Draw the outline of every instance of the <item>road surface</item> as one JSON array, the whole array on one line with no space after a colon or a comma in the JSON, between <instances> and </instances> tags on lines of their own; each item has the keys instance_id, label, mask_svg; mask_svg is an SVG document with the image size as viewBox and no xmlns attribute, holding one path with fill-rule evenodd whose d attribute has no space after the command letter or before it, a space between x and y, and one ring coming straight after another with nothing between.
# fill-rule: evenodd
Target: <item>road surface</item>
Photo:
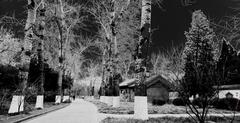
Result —
<instances>
[{"instance_id":1,"label":"road surface","mask_svg":"<svg viewBox=\"0 0 240 123\"><path fill-rule=\"evenodd\" d=\"M43 115L39 117L37 117L26 122L29 123L98 123L98 116L97 107L93 104L88 102L81 99L77 99L74 101L68 106L62 109Z\"/></svg>"}]
</instances>

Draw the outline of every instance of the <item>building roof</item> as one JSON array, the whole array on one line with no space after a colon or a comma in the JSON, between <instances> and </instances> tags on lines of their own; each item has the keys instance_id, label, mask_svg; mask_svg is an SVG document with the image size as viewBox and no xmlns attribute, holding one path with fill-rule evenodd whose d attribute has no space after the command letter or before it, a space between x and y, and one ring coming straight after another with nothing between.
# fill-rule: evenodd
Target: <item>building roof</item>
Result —
<instances>
[{"instance_id":1,"label":"building roof","mask_svg":"<svg viewBox=\"0 0 240 123\"><path fill-rule=\"evenodd\" d=\"M148 88L153 85L157 83L158 82L159 82L163 85L169 89L171 88L171 83L164 78L160 75L155 75L153 76L152 76L146 79L145 84L146 82L147 88ZM135 83L138 81L134 78L132 79L130 79L126 80L119 84L120 88L126 87L130 87L130 88L135 86Z\"/></svg>"},{"instance_id":2,"label":"building roof","mask_svg":"<svg viewBox=\"0 0 240 123\"><path fill-rule=\"evenodd\" d=\"M119 84L120 87L127 86L131 85L131 84L135 83L136 79L134 78L132 79L128 79L124 81Z\"/></svg>"},{"instance_id":3,"label":"building roof","mask_svg":"<svg viewBox=\"0 0 240 123\"><path fill-rule=\"evenodd\" d=\"M240 90L240 84L236 84L232 85L224 85L218 86L219 90ZM217 86L214 86L214 88L217 88Z\"/></svg>"}]
</instances>

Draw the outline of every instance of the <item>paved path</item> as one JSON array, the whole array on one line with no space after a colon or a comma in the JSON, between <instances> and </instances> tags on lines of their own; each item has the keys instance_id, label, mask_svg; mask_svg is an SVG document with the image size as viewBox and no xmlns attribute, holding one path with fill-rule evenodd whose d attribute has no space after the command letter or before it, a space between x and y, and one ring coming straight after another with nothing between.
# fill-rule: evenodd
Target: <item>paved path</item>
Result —
<instances>
[{"instance_id":1,"label":"paved path","mask_svg":"<svg viewBox=\"0 0 240 123\"><path fill-rule=\"evenodd\" d=\"M100 119L98 119L98 115L97 108L94 104L87 102L81 99L76 99L76 100L66 107L57 111L53 112L47 114L36 118L31 120L27 121L27 123L98 123Z\"/></svg>"}]
</instances>

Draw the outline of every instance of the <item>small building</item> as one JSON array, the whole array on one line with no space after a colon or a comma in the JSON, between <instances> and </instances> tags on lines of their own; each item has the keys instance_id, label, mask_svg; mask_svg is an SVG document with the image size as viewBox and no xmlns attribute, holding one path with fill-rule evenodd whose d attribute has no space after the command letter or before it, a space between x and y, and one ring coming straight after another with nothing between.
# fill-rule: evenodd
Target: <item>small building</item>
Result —
<instances>
[{"instance_id":1,"label":"small building","mask_svg":"<svg viewBox=\"0 0 240 123\"><path fill-rule=\"evenodd\" d=\"M218 97L221 98L227 98L231 97L235 98L240 99L240 85L238 84L234 84L236 85L225 85L219 86L219 90Z\"/></svg>"},{"instance_id":2,"label":"small building","mask_svg":"<svg viewBox=\"0 0 240 123\"><path fill-rule=\"evenodd\" d=\"M152 102L154 100L159 100L168 101L169 97L170 87L171 89L171 83L164 78L160 75L154 75L156 76L152 76L148 78L147 78L145 82L147 87L147 92L148 102ZM120 96L122 101L134 101L134 89L136 81L136 79L128 79L130 80L126 80L119 84L120 88Z\"/></svg>"}]
</instances>

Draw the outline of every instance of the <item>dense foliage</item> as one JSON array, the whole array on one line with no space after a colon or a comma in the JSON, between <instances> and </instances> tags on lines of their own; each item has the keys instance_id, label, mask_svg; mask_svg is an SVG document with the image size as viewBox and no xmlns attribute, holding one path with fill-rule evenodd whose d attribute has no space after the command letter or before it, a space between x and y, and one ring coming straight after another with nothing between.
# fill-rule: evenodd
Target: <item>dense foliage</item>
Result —
<instances>
[{"instance_id":1,"label":"dense foliage","mask_svg":"<svg viewBox=\"0 0 240 123\"><path fill-rule=\"evenodd\" d=\"M219 60L217 64L219 79L222 83L223 84L228 85L235 84L239 84L240 76L240 55L234 47L228 41L224 40L222 42L221 54L219 58Z\"/></svg>"},{"instance_id":2,"label":"dense foliage","mask_svg":"<svg viewBox=\"0 0 240 123\"><path fill-rule=\"evenodd\" d=\"M185 72L183 88L189 93L188 96L190 96L198 94L201 96L206 96L204 95L210 96L212 95L214 90L213 87L214 86L216 81L214 77L215 75L216 54L216 49L214 49L214 45L216 44L214 37L215 35L213 31L210 27L210 23L207 19L203 12L199 11L196 11L193 13L191 27L189 31L190 32L185 32L185 33L187 40L183 54L183 56L185 60L185 69L184 67Z\"/></svg>"}]
</instances>

